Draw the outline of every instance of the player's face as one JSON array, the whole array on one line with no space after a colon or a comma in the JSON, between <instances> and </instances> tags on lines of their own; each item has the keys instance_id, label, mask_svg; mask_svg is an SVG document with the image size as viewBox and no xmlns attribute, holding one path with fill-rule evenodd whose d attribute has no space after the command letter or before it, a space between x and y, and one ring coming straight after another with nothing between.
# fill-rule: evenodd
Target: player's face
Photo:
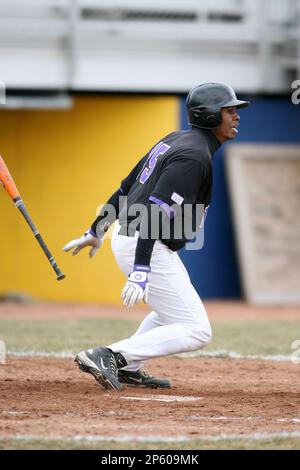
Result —
<instances>
[{"instance_id":1,"label":"player's face","mask_svg":"<svg viewBox=\"0 0 300 470\"><path fill-rule=\"evenodd\" d=\"M214 134L217 136L218 140L222 143L228 140L234 139L238 133L237 127L239 126L240 117L237 113L237 107L225 107L227 108L222 108L221 112L222 116L222 122L221 126L214 130Z\"/></svg>"}]
</instances>

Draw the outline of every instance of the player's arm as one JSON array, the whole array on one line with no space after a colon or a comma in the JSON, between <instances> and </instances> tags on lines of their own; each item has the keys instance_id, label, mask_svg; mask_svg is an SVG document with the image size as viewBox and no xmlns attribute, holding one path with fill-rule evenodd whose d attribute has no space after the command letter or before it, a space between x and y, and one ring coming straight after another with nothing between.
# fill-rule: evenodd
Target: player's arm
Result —
<instances>
[{"instance_id":1,"label":"player's arm","mask_svg":"<svg viewBox=\"0 0 300 470\"><path fill-rule=\"evenodd\" d=\"M79 253L84 247L90 247L89 257L93 257L101 246L103 242L104 235L110 226L118 217L126 196L129 192L131 187L137 176L142 169L147 158L145 155L138 163L129 174L121 183L120 187L109 199L102 207L99 214L88 230L84 234L81 238L73 240L66 245L63 249L66 251L74 250L72 254L75 255Z\"/></svg>"},{"instance_id":2,"label":"player's arm","mask_svg":"<svg viewBox=\"0 0 300 470\"><path fill-rule=\"evenodd\" d=\"M99 238L103 238L105 232L113 222L117 219L125 201L125 198L129 192L137 176L140 172L146 160L146 157L143 157L127 176L126 178L122 180L120 187L109 199L103 207L102 207L100 212L95 221L92 223L90 231L91 234Z\"/></svg>"},{"instance_id":3,"label":"player's arm","mask_svg":"<svg viewBox=\"0 0 300 470\"><path fill-rule=\"evenodd\" d=\"M180 159L166 167L149 198L149 201L143 214L140 225L140 234L137 243L133 271L129 275L128 281L125 285L121 295L124 305L132 307L143 299L146 303L148 292L148 276L151 270L151 257L156 239L149 236L154 233L162 233L163 225L170 222L170 219L175 218L181 214L181 210L178 210L182 204L193 204L196 200L199 189L205 177L205 170L200 163L194 160L185 160L183 165ZM153 231L153 225L160 222L162 226L156 226ZM147 232L149 237L144 237Z\"/></svg>"}]
</instances>

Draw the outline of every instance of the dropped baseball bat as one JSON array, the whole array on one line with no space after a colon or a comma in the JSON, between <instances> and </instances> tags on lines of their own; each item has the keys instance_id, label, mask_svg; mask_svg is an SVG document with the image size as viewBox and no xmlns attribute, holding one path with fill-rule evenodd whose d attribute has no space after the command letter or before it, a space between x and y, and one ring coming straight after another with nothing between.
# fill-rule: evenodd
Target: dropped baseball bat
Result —
<instances>
[{"instance_id":1,"label":"dropped baseball bat","mask_svg":"<svg viewBox=\"0 0 300 470\"><path fill-rule=\"evenodd\" d=\"M41 247L57 275L57 280L61 280L65 278L65 274L61 272L56 262L44 241L33 222L26 208L18 190L12 177L3 159L0 154L0 182L8 193L12 199L16 206L20 211L28 224L34 235Z\"/></svg>"}]
</instances>

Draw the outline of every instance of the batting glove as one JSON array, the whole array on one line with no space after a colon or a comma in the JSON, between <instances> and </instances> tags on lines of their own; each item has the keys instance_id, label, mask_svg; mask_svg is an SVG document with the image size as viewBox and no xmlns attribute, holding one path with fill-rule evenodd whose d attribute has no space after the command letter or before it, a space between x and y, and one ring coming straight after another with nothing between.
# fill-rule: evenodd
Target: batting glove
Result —
<instances>
[{"instance_id":1,"label":"batting glove","mask_svg":"<svg viewBox=\"0 0 300 470\"><path fill-rule=\"evenodd\" d=\"M131 308L138 303L143 299L146 304L148 300L148 287L149 289L148 280L148 274L151 270L149 266L135 265L133 268L133 272L129 273L128 280L123 289L121 296L124 305Z\"/></svg>"},{"instance_id":2,"label":"batting glove","mask_svg":"<svg viewBox=\"0 0 300 470\"><path fill-rule=\"evenodd\" d=\"M63 250L67 252L74 248L75 248L72 254L73 256L78 254L83 248L87 247L91 247L90 251L89 252L89 257L92 258L96 253L101 246L104 240L97 237L93 234L91 230L90 230L86 232L85 233L81 238L70 241L69 243L64 246Z\"/></svg>"}]
</instances>

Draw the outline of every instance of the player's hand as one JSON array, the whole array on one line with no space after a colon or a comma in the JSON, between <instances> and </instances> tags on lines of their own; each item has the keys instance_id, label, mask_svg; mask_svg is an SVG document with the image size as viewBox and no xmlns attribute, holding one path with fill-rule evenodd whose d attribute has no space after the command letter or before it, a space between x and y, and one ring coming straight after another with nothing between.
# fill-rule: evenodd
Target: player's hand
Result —
<instances>
[{"instance_id":1,"label":"player's hand","mask_svg":"<svg viewBox=\"0 0 300 470\"><path fill-rule=\"evenodd\" d=\"M67 252L75 248L72 254L73 256L78 254L83 248L87 247L91 247L90 251L89 252L89 257L92 258L96 253L101 246L103 242L103 240L96 237L90 232L92 231L87 231L81 238L70 241L69 243L64 246L63 250Z\"/></svg>"},{"instance_id":2,"label":"player's hand","mask_svg":"<svg viewBox=\"0 0 300 470\"><path fill-rule=\"evenodd\" d=\"M124 305L131 308L138 303L143 299L146 304L148 300L148 290L149 286L148 282L148 274L151 270L149 266L135 265L132 272L129 274L128 279L123 289L121 296Z\"/></svg>"}]
</instances>

